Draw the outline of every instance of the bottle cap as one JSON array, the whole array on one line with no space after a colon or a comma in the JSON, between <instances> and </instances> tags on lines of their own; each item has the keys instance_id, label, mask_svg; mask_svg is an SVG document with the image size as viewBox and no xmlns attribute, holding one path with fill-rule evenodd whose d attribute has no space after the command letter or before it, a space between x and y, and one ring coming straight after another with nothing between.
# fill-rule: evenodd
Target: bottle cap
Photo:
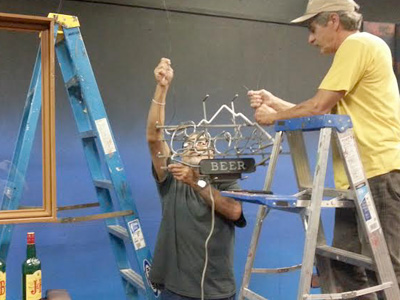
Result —
<instances>
[{"instance_id":1,"label":"bottle cap","mask_svg":"<svg viewBox=\"0 0 400 300\"><path fill-rule=\"evenodd\" d=\"M27 235L27 244L35 244L35 233L33 232L28 232Z\"/></svg>"}]
</instances>

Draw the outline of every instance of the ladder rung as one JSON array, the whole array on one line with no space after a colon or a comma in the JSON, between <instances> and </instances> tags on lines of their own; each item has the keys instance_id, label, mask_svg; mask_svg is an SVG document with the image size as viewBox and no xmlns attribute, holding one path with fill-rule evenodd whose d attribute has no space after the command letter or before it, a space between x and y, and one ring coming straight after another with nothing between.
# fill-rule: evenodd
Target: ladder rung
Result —
<instances>
[{"instance_id":1,"label":"ladder rung","mask_svg":"<svg viewBox=\"0 0 400 300\"><path fill-rule=\"evenodd\" d=\"M276 122L274 127L275 131L299 131L297 130L306 131L314 131L319 130L323 128L335 128L341 132L348 128L352 128L352 123L350 117L346 115L335 115L328 114L324 115L321 115L309 117L305 117L282 120Z\"/></svg>"},{"instance_id":2,"label":"ladder rung","mask_svg":"<svg viewBox=\"0 0 400 300\"><path fill-rule=\"evenodd\" d=\"M325 245L323 246L318 246L316 249L316 254L325 257L335 260L343 262L365 268L371 270L375 270L374 265L372 259L366 256L341 249L336 248Z\"/></svg>"},{"instance_id":3,"label":"ladder rung","mask_svg":"<svg viewBox=\"0 0 400 300\"><path fill-rule=\"evenodd\" d=\"M89 203L81 204L66 206L57 207L57 211L61 211L72 210L82 209L96 207L100 206L99 202L92 202L94 203Z\"/></svg>"},{"instance_id":4,"label":"ladder rung","mask_svg":"<svg viewBox=\"0 0 400 300\"><path fill-rule=\"evenodd\" d=\"M293 271L300 269L302 265L300 264L292 266L289 267L275 268L254 268L252 269L252 273L259 274L266 274L285 273Z\"/></svg>"},{"instance_id":5,"label":"ladder rung","mask_svg":"<svg viewBox=\"0 0 400 300\"><path fill-rule=\"evenodd\" d=\"M350 208L354 207L354 201L352 200L341 200L337 198L332 198L334 199L327 200L323 200L321 203L321 208ZM303 207L309 207L311 204L311 200L297 200L295 204L295 206L300 208ZM274 208L276 207L268 206Z\"/></svg>"},{"instance_id":6,"label":"ladder rung","mask_svg":"<svg viewBox=\"0 0 400 300\"><path fill-rule=\"evenodd\" d=\"M337 197L341 196L342 199L353 200L356 198L354 191L350 190L342 190L330 188L326 188L324 189L324 193L323 195L327 197Z\"/></svg>"},{"instance_id":7,"label":"ladder rung","mask_svg":"<svg viewBox=\"0 0 400 300\"><path fill-rule=\"evenodd\" d=\"M325 294L305 294L303 297L304 300L318 299L321 300L343 299L353 299L356 297L364 295L383 290L384 289L390 288L392 286L392 282L386 282L384 283L376 286L370 287L364 289L346 292L341 293Z\"/></svg>"},{"instance_id":8,"label":"ladder rung","mask_svg":"<svg viewBox=\"0 0 400 300\"><path fill-rule=\"evenodd\" d=\"M97 136L96 132L92 130L87 130L89 131L81 132L80 135L82 139L93 138L97 137Z\"/></svg>"},{"instance_id":9,"label":"ladder rung","mask_svg":"<svg viewBox=\"0 0 400 300\"><path fill-rule=\"evenodd\" d=\"M79 83L78 76L76 75L72 77L65 83L65 87L68 89L69 89L74 86L77 86Z\"/></svg>"},{"instance_id":10,"label":"ladder rung","mask_svg":"<svg viewBox=\"0 0 400 300\"><path fill-rule=\"evenodd\" d=\"M103 188L111 190L113 187L112 182L109 180L93 180L95 186L99 188Z\"/></svg>"},{"instance_id":11,"label":"ladder rung","mask_svg":"<svg viewBox=\"0 0 400 300\"><path fill-rule=\"evenodd\" d=\"M57 219L56 223L68 223L79 222L97 220L101 219L118 218L127 216L134 215L134 212L130 210L125 210L123 211L119 211L107 213L97 214L85 216L77 217L71 217L61 218Z\"/></svg>"},{"instance_id":12,"label":"ladder rung","mask_svg":"<svg viewBox=\"0 0 400 300\"><path fill-rule=\"evenodd\" d=\"M63 206L57 207L57 211L75 210L79 209L83 209L88 208L97 207L100 205L99 202L92 202L94 203L76 204L78 205ZM17 208L20 209L39 209L43 207L39 206L21 206L21 205Z\"/></svg>"},{"instance_id":13,"label":"ladder rung","mask_svg":"<svg viewBox=\"0 0 400 300\"><path fill-rule=\"evenodd\" d=\"M141 291L144 291L145 289L142 277L137 273L131 269L121 269L120 272L122 277L132 285Z\"/></svg>"},{"instance_id":14,"label":"ladder rung","mask_svg":"<svg viewBox=\"0 0 400 300\"><path fill-rule=\"evenodd\" d=\"M36 88L32 88L32 89L28 91L27 98L31 98L34 94L36 90Z\"/></svg>"},{"instance_id":15,"label":"ladder rung","mask_svg":"<svg viewBox=\"0 0 400 300\"><path fill-rule=\"evenodd\" d=\"M268 299L263 297L256 293L246 288L243 289L243 294L244 298L252 300L254 299L255 300L268 300Z\"/></svg>"},{"instance_id":16,"label":"ladder rung","mask_svg":"<svg viewBox=\"0 0 400 300\"><path fill-rule=\"evenodd\" d=\"M6 187L5 188L3 193L3 197L7 197L8 200L11 200L13 195L13 191L15 188L15 187L13 188L12 186L8 186ZM8 209L8 207L6 208L2 208L4 209Z\"/></svg>"},{"instance_id":17,"label":"ladder rung","mask_svg":"<svg viewBox=\"0 0 400 300\"><path fill-rule=\"evenodd\" d=\"M123 240L128 240L129 238L129 236L127 230L123 227L119 225L109 225L108 227L109 233Z\"/></svg>"}]
</instances>

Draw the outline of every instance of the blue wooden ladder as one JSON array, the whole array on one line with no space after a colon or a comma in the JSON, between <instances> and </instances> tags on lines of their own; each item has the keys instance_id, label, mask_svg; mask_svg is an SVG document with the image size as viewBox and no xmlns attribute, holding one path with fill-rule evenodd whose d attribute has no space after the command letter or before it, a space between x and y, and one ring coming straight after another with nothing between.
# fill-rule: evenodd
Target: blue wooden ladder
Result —
<instances>
[{"instance_id":1,"label":"blue wooden ladder","mask_svg":"<svg viewBox=\"0 0 400 300\"><path fill-rule=\"evenodd\" d=\"M155 299L159 297L160 291L154 288L151 284L148 276L152 261L151 254L144 238L137 209L127 179L124 168L110 125L82 37L78 18L73 16L54 14L48 16L55 19L56 23L55 27L56 51L64 82L82 143L85 155L102 213L94 216L58 219L62 223L76 221L83 221L104 218L107 226L112 247L118 265L127 300L138 299L139 292L143 292L147 299ZM1 209L6 210L17 209L20 203L23 185L41 108L41 53L39 49L19 131L18 140L13 156L12 165L3 197ZM12 235L13 224L0 225L0 257L6 259ZM133 248L139 269L136 273L132 268L127 252L128 248ZM114 191L120 211L116 211L110 191Z\"/></svg>"}]
</instances>

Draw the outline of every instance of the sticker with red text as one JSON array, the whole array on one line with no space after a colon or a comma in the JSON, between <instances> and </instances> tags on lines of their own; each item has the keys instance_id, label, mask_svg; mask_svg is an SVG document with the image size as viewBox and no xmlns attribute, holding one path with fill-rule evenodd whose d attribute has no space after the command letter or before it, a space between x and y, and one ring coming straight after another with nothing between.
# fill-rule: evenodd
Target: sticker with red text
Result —
<instances>
[{"instance_id":1,"label":"sticker with red text","mask_svg":"<svg viewBox=\"0 0 400 300\"><path fill-rule=\"evenodd\" d=\"M0 270L0 300L6 300L6 272L1 272Z\"/></svg>"},{"instance_id":2,"label":"sticker with red text","mask_svg":"<svg viewBox=\"0 0 400 300\"><path fill-rule=\"evenodd\" d=\"M40 269L32 274L30 274L26 275L26 300L40 300L42 297L42 277Z\"/></svg>"}]
</instances>

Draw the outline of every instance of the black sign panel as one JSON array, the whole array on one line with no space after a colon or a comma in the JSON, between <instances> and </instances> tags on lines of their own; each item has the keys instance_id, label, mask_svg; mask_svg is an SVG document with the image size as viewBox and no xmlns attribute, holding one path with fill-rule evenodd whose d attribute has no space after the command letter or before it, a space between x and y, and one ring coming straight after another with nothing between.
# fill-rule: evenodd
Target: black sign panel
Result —
<instances>
[{"instance_id":1,"label":"black sign panel","mask_svg":"<svg viewBox=\"0 0 400 300\"><path fill-rule=\"evenodd\" d=\"M255 164L255 160L252 158L234 158L230 159L205 159L201 160L200 165L200 173L204 175L212 175L217 174L221 175L226 174L233 174L250 173L256 171Z\"/></svg>"}]
</instances>

